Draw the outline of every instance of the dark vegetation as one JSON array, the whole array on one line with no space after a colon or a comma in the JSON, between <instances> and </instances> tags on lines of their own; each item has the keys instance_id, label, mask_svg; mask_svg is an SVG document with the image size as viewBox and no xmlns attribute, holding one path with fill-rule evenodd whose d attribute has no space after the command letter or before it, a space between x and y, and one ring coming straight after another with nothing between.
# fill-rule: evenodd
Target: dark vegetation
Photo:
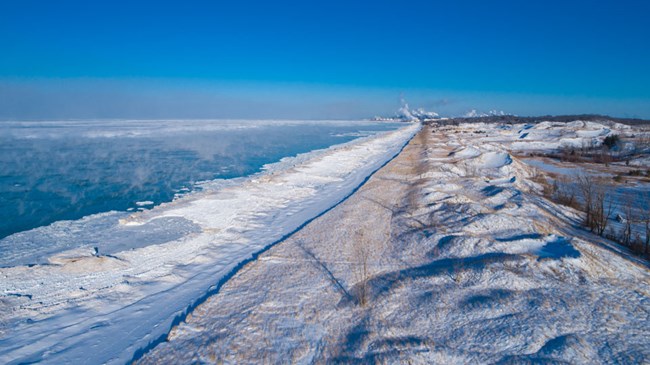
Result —
<instances>
[{"instance_id":1,"label":"dark vegetation","mask_svg":"<svg viewBox=\"0 0 650 365\"><path fill-rule=\"evenodd\" d=\"M607 148L608 150L612 150L616 148L620 145L620 139L619 135L615 134L613 134L604 138L603 142L603 146Z\"/></svg>"},{"instance_id":2,"label":"dark vegetation","mask_svg":"<svg viewBox=\"0 0 650 365\"><path fill-rule=\"evenodd\" d=\"M650 194L643 196L626 196L621 199L614 196L612 185L603 179L599 179L586 175L581 175L572 181L566 177L555 178L550 181L544 176L538 175L532 178L544 187L543 193L548 198L560 204L571 207L584 213L582 225L594 233L628 247L632 252L650 259ZM612 226L611 221L619 222L618 229ZM638 204L639 197L646 204ZM616 211L620 212L615 215Z\"/></svg>"}]
</instances>

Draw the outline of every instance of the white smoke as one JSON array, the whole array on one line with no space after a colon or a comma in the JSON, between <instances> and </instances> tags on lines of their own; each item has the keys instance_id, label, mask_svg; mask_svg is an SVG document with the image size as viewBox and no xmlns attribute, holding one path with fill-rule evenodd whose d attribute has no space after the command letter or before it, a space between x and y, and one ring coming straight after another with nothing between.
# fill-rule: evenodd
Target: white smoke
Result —
<instances>
[{"instance_id":1,"label":"white smoke","mask_svg":"<svg viewBox=\"0 0 650 365\"><path fill-rule=\"evenodd\" d=\"M401 106L398 111L398 118L409 121L422 121L435 119L439 119L439 114L435 112L431 111L427 111L422 108L411 110L408 104L403 97L401 100Z\"/></svg>"}]
</instances>

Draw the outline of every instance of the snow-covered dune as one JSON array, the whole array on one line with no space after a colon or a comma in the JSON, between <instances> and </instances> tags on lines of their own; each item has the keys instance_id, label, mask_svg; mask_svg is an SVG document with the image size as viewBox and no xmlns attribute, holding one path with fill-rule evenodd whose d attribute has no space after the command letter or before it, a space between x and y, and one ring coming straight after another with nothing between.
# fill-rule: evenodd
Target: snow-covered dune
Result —
<instances>
[{"instance_id":1,"label":"snow-covered dune","mask_svg":"<svg viewBox=\"0 0 650 365\"><path fill-rule=\"evenodd\" d=\"M66 251L45 258L46 264L0 268L0 363L26 363L39 361L55 364L73 364L126 363L139 351L164 338L174 322L193 306L214 291L242 263L336 204L350 194L374 171L391 159L421 127L411 123L403 128L289 159L268 167L264 173L228 184L206 184L204 191L193 193L148 211L127 215L108 214L79 221L60 223L20 235L26 248L47 245L49 240L68 240L83 239L93 227L101 227L103 237L114 244L94 251L86 248Z\"/></svg>"}]
</instances>

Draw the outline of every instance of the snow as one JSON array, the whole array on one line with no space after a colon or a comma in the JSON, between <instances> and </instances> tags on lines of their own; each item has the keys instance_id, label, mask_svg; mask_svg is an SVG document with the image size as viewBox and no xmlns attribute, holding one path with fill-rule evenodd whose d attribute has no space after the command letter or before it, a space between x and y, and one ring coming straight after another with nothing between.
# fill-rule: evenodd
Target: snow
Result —
<instances>
[{"instance_id":1,"label":"snow","mask_svg":"<svg viewBox=\"0 0 650 365\"><path fill-rule=\"evenodd\" d=\"M360 139L324 150L308 153L267 167L265 171L250 178L227 182L205 182L200 191L183 195L171 202L133 214L111 212L74 221L61 222L9 237L25 249L4 262L0 272L0 301L5 309L0 314L0 363L42 362L47 363L126 363L137 353L166 336L171 326L197 303L218 289L221 282L245 262L348 196L373 172L394 156L421 127L417 124L410 124L398 130ZM12 262L31 262L38 265L20 266ZM51 244L55 249L38 251ZM71 246L78 248L60 251ZM139 207L151 202L140 202Z\"/></svg>"},{"instance_id":2,"label":"snow","mask_svg":"<svg viewBox=\"0 0 650 365\"><path fill-rule=\"evenodd\" d=\"M546 200L533 180L535 168L518 157L521 151L551 151L569 143L578 146L597 143L623 127L580 122L515 125L469 123L458 126L426 126L416 135L419 125L281 161L249 179L203 182L203 189L141 213L113 213L79 222L62 222L20 237L25 241L88 239L90 244L73 250L44 254L40 265L0 268L0 300L7 309L0 316L0 362L93 363L125 363L134 358L144 364L175 363L549 363L644 363L650 359L650 290L648 264L617 245L580 228L580 212ZM91 223L100 240L81 233ZM367 286L366 305L359 303L363 288ZM365 183L366 177L390 160ZM391 160L409 138L411 142ZM111 251L126 239L129 244Z\"/></svg>"},{"instance_id":3,"label":"snow","mask_svg":"<svg viewBox=\"0 0 650 365\"><path fill-rule=\"evenodd\" d=\"M512 160L509 154L505 152L486 152L480 156L480 168L499 168L511 164Z\"/></svg>"},{"instance_id":4,"label":"snow","mask_svg":"<svg viewBox=\"0 0 650 365\"><path fill-rule=\"evenodd\" d=\"M464 148L458 151L459 152L454 152L455 156L468 158L469 157L476 157L480 155L481 155L481 153L477 148L473 147L469 146L471 147Z\"/></svg>"},{"instance_id":5,"label":"snow","mask_svg":"<svg viewBox=\"0 0 650 365\"><path fill-rule=\"evenodd\" d=\"M502 142L510 142L508 146L512 151L549 150L554 150L567 147L574 148L578 148L594 146L601 144L603 139L607 136L618 133L611 128L618 130L622 127L611 127L601 123L576 121L571 123L543 122L533 125L535 126L525 125L514 126L520 134L513 134L506 130L500 131Z\"/></svg>"},{"instance_id":6,"label":"snow","mask_svg":"<svg viewBox=\"0 0 650 365\"><path fill-rule=\"evenodd\" d=\"M424 127L399 156L386 165L346 201L321 216L284 241L265 252L229 280L218 292L200 305L157 346L139 360L144 364L173 363L435 363L454 364L477 363L573 363L577 364L644 363L650 359L650 331L647 326L650 301L648 264L618 246L578 227L579 213L544 199L532 178L534 170L513 154L521 126L485 125ZM558 126L548 126L549 150L565 135L575 135L578 123L563 130ZM362 282L368 283L367 306L359 305ZM365 279L360 268L365 261L369 272ZM369 248L360 256L358 246ZM544 142L537 130L536 142Z\"/></svg>"}]
</instances>

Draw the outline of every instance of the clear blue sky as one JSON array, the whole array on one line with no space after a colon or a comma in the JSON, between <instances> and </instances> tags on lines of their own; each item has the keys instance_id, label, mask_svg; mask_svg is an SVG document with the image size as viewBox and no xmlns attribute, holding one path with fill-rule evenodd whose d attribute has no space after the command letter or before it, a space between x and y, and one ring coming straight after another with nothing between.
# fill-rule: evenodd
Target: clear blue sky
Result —
<instances>
[{"instance_id":1,"label":"clear blue sky","mask_svg":"<svg viewBox=\"0 0 650 365\"><path fill-rule=\"evenodd\" d=\"M496 109L521 115L572 113L599 113L650 118L650 1L404 1L177 1L20 1L0 1L0 119L213 117L324 118L362 117L395 112L402 94L411 104L454 116L473 108L481 110Z\"/></svg>"}]
</instances>

